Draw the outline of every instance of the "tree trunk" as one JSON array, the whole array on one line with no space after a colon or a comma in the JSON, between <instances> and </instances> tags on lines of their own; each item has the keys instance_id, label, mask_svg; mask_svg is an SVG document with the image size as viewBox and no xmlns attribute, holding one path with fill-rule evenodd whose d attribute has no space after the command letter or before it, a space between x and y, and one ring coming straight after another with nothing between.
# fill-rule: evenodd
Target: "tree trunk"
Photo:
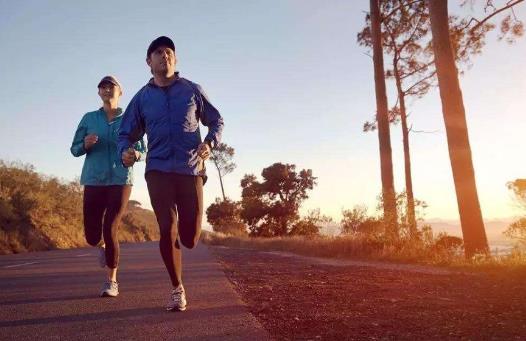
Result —
<instances>
[{"instance_id":1,"label":"tree trunk","mask_svg":"<svg viewBox=\"0 0 526 341\"><path fill-rule=\"evenodd\" d=\"M436 67L448 144L449 153L454 181L463 236L466 257L470 257L477 253L488 253L488 245L477 192L464 106L452 49L449 37L448 12L447 0L427 0L430 13L431 25Z\"/></svg>"},{"instance_id":2,"label":"tree trunk","mask_svg":"<svg viewBox=\"0 0 526 341\"><path fill-rule=\"evenodd\" d=\"M407 123L407 115L405 103L405 94L403 91L400 77L396 61L393 62L394 68L394 72L399 100L401 121L402 125L403 146L404 154L404 166L406 190L407 212L407 220L409 227L409 231L411 238L415 238L417 235L417 230L414 198L413 191L411 168L410 150L409 143L409 131Z\"/></svg>"},{"instance_id":3,"label":"tree trunk","mask_svg":"<svg viewBox=\"0 0 526 341\"><path fill-rule=\"evenodd\" d=\"M216 161L214 159L214 163L218 171L219 178L222 192L223 200L224 201L226 201L226 195L225 197L224 187L223 185L221 172L218 165Z\"/></svg>"},{"instance_id":4,"label":"tree trunk","mask_svg":"<svg viewBox=\"0 0 526 341\"><path fill-rule=\"evenodd\" d=\"M387 97L386 92L385 77L383 59L383 49L381 39L381 22L379 6L379 0L370 0L371 24L371 30L373 50L374 73L377 113L378 132L381 167L382 193L382 197L384 213L384 221L388 230L387 231L390 236L396 238L398 234L396 204L393 174L392 156L389 125Z\"/></svg>"}]
</instances>

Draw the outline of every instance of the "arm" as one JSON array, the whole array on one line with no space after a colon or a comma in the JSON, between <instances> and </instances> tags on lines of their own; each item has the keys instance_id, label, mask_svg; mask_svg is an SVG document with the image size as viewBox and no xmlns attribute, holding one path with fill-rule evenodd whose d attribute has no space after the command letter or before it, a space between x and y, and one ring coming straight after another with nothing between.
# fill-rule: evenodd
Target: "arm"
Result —
<instances>
[{"instance_id":1,"label":"arm","mask_svg":"<svg viewBox=\"0 0 526 341\"><path fill-rule=\"evenodd\" d=\"M121 161L125 167L133 166L133 162L130 163L123 160L128 153L128 149L135 145L140 139L144 147L144 142L141 140L145 133L144 126L144 122L140 110L140 92L136 94L127 107L124 114L119 131L117 151L121 157Z\"/></svg>"},{"instance_id":2,"label":"arm","mask_svg":"<svg viewBox=\"0 0 526 341\"><path fill-rule=\"evenodd\" d=\"M199 118L203 124L208 127L208 133L204 140L212 149L221 142L221 137L224 125L224 122L222 117L218 111L210 102L203 89L199 85L195 84L196 90L198 91L200 99L198 109Z\"/></svg>"},{"instance_id":3,"label":"arm","mask_svg":"<svg viewBox=\"0 0 526 341\"><path fill-rule=\"evenodd\" d=\"M83 155L87 153L87 151L84 147L84 139L87 135L87 131L86 116L84 116L81 120L78 126L73 139L72 144L70 148L70 151L73 156L78 157Z\"/></svg>"}]
</instances>

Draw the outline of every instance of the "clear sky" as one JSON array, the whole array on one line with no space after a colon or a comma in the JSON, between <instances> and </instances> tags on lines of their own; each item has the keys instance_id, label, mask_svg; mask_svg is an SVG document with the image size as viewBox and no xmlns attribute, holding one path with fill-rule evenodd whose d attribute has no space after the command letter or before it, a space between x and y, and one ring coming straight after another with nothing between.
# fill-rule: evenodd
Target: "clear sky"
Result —
<instances>
[{"instance_id":1,"label":"clear sky","mask_svg":"<svg viewBox=\"0 0 526 341\"><path fill-rule=\"evenodd\" d=\"M240 195L239 180L247 173L260 174L262 169L275 162L294 163L299 169L311 168L318 181L303 209L320 208L321 212L339 220L341 209L364 203L373 210L381 188L377 134L362 132L363 123L373 117L375 105L372 60L356 42L356 33L361 29L369 2L364 0L185 1L20 1L0 0L0 159L32 163L39 172L70 180L80 175L83 158L74 158L68 151L76 126L84 113L101 107L96 85L105 74L115 74L125 89L120 105L125 107L136 91L151 77L145 61L146 47L158 35L169 35L175 42L180 74L202 85L225 119L224 141L235 148L237 169L225 179L227 196L237 199ZM491 35L482 56L476 57L473 67L461 78L481 205L485 219L502 218L518 214L505 185L507 181L526 176L525 131L526 72L525 68L526 38L510 46ZM425 99L410 103L411 120L416 130L437 131L430 134L411 134L411 142L415 196L428 202L427 218L459 219L438 92L432 90ZM403 161L400 126L391 128L396 190L404 190ZM132 197L150 208L144 177L144 163L136 167L136 182ZM220 194L219 182L213 167L208 165L210 179L205 188L205 208ZM525 5L515 10L518 17L526 21ZM467 10L454 9L456 14L465 15Z\"/></svg>"}]
</instances>

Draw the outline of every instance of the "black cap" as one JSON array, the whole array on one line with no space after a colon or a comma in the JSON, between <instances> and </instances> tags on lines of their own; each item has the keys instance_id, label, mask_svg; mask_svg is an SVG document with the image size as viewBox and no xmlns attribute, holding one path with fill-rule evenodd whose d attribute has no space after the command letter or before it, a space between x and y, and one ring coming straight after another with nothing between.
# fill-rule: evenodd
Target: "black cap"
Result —
<instances>
[{"instance_id":1,"label":"black cap","mask_svg":"<svg viewBox=\"0 0 526 341\"><path fill-rule=\"evenodd\" d=\"M152 41L148 48L147 53L147 57L149 57L151 53L157 49L157 48L162 46L171 48L174 52L175 50L175 46L172 40L169 38L165 36L161 36Z\"/></svg>"}]
</instances>

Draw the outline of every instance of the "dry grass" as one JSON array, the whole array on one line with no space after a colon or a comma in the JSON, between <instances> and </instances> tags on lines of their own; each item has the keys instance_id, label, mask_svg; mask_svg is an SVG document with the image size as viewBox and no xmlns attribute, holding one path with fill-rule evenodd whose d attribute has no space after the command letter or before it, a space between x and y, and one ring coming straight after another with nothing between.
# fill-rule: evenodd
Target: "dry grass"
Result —
<instances>
[{"instance_id":1,"label":"dry grass","mask_svg":"<svg viewBox=\"0 0 526 341\"><path fill-rule=\"evenodd\" d=\"M202 238L204 243L211 245L220 245L237 248L244 248L269 251L285 251L307 256L334 258L368 260L378 260L435 265L452 267L467 268L475 270L500 270L504 268L511 269L519 268L522 270L526 269L526 252L515 250L507 255L489 257L485 256L474 257L473 259L466 259L460 249L438 249L431 245L427 245L420 241L412 242L387 243L374 239L351 235L331 237L327 236L308 237L296 236L286 237L262 238L229 236L217 233L204 233Z\"/></svg>"}]
</instances>

